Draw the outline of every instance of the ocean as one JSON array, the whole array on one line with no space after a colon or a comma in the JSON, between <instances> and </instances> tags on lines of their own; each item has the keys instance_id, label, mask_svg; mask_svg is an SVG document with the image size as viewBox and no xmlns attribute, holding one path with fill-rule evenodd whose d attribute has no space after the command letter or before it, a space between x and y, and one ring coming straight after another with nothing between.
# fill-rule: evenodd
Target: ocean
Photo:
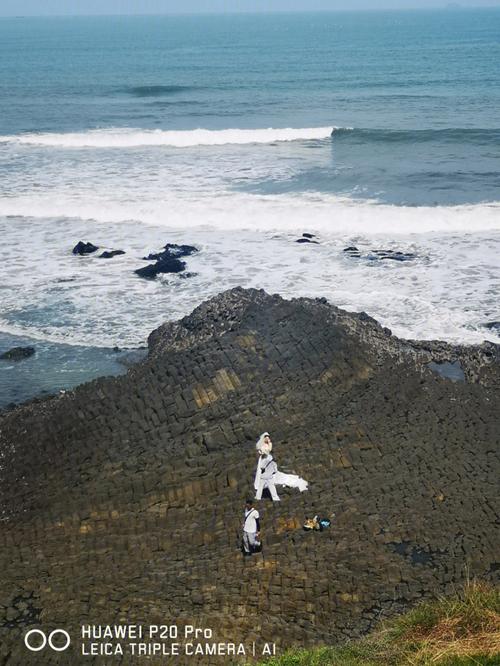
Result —
<instances>
[{"instance_id":1,"label":"ocean","mask_svg":"<svg viewBox=\"0 0 500 666\"><path fill-rule=\"evenodd\" d=\"M492 323L500 320L500 10L315 13L254 15L16 18L0 18L0 351L18 344L34 344L37 357L16 363L0 362L0 406L30 397L41 388L32 375L43 378L45 391L65 389L94 376L124 372L112 350L143 347L150 332L164 321L185 315L203 300L232 286L256 287L288 297L323 296L339 307L368 313L401 337L469 344L500 340ZM147 263L142 258L168 243L189 243L201 251L186 259L188 274L164 275L148 282L133 272ZM71 249L81 239L105 249L122 249L126 254L109 259L73 256ZM296 243L307 232L315 243Z\"/></svg>"}]
</instances>

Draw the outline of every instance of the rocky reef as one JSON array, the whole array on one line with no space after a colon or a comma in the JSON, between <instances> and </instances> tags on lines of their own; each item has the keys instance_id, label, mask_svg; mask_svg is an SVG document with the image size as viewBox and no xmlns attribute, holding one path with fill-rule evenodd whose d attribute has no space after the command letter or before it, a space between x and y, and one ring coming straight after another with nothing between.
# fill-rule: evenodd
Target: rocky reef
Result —
<instances>
[{"instance_id":1,"label":"rocky reef","mask_svg":"<svg viewBox=\"0 0 500 666\"><path fill-rule=\"evenodd\" d=\"M101 657L83 658L73 646L63 653L28 653L22 641L26 629L63 627L73 636L82 624L193 624L212 628L219 641L275 641L279 648L343 641L369 631L380 618L404 610L423 598L452 591L468 576L490 579L498 577L500 548L497 498L499 471L500 355L498 346L456 347L438 342L401 341L367 315L343 312L321 299L285 299L259 291L236 288L215 297L178 322L164 324L149 336L149 356L120 377L99 379L57 397L22 406L0 416L0 664L109 663ZM298 473L310 482L309 492L284 490L279 505L265 498L260 505L264 553L244 559L238 547L243 503L252 488L258 434L270 431L281 471ZM333 516L330 530L305 533L301 528L304 518L318 513ZM460 364L463 380L453 382L434 369L443 363ZM198 663L229 663L205 655ZM137 663L124 657L112 663Z\"/></svg>"}]
</instances>

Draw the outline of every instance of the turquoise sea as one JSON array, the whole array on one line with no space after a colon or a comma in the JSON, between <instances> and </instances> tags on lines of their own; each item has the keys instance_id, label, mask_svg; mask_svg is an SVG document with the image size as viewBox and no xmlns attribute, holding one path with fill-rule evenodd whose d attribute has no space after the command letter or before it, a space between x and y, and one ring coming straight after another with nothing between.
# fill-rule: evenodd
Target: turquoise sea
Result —
<instances>
[{"instance_id":1,"label":"turquoise sea","mask_svg":"<svg viewBox=\"0 0 500 666\"><path fill-rule=\"evenodd\" d=\"M38 345L37 369L50 368L50 389L66 387L99 373L116 371L110 348L143 346L149 332L166 319L180 317L210 295L234 285L261 287L287 296L324 296L342 308L366 311L399 336L467 343L498 340L498 329L487 324L500 320L500 10L469 10L190 16L0 18L0 351L21 341ZM189 279L170 274L149 282L134 275L146 255L169 242L191 243L201 250L188 260ZM26 362L0 365L0 405L31 395ZM71 249L80 239L127 252L110 260L72 256ZM378 259L377 250L405 253L405 261ZM304 232L315 234L316 243L295 243ZM347 246L357 246L359 257L342 252ZM73 346L76 361L66 362Z\"/></svg>"}]
</instances>

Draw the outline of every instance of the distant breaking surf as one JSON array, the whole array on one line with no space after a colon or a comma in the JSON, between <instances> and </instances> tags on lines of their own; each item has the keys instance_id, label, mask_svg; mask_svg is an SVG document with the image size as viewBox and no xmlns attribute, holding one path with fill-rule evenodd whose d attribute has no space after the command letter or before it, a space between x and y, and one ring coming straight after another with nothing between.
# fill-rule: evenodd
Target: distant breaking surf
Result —
<instances>
[{"instance_id":1,"label":"distant breaking surf","mask_svg":"<svg viewBox=\"0 0 500 666\"><path fill-rule=\"evenodd\" d=\"M329 138L334 130L339 128L328 127L308 128L227 129L221 130L200 129L181 131L150 130L134 129L117 129L95 130L79 133L34 133L6 136L0 136L0 142L64 148L121 148L147 146L167 146L181 148L199 146L218 146L228 144L262 144L303 140L319 140Z\"/></svg>"}]
</instances>

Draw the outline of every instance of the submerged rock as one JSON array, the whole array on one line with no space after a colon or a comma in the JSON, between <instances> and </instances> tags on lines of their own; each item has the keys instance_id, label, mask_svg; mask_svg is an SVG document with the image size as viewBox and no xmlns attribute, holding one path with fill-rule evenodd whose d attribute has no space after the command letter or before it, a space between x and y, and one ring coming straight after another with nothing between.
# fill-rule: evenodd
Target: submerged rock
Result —
<instances>
[{"instance_id":1,"label":"submerged rock","mask_svg":"<svg viewBox=\"0 0 500 666\"><path fill-rule=\"evenodd\" d=\"M141 277L148 279L152 279L161 273L178 273L185 270L186 264L185 262L175 258L161 258L155 263L136 270L134 272Z\"/></svg>"},{"instance_id":2,"label":"submerged rock","mask_svg":"<svg viewBox=\"0 0 500 666\"><path fill-rule=\"evenodd\" d=\"M36 351L34 347L30 346L24 347L15 347L5 352L0 355L0 359L4 360L15 361L20 361L30 357L34 355Z\"/></svg>"},{"instance_id":3,"label":"submerged rock","mask_svg":"<svg viewBox=\"0 0 500 666\"><path fill-rule=\"evenodd\" d=\"M175 258L189 256L199 251L196 247L188 245L179 245L175 244L167 243L164 247L163 251L156 253L150 253L147 257L143 257L144 260L157 260Z\"/></svg>"},{"instance_id":4,"label":"submerged rock","mask_svg":"<svg viewBox=\"0 0 500 666\"><path fill-rule=\"evenodd\" d=\"M312 240L309 234L307 237L302 237L296 240L295 242L298 243L304 244L304 243L319 244L318 241Z\"/></svg>"},{"instance_id":5,"label":"submerged rock","mask_svg":"<svg viewBox=\"0 0 500 666\"><path fill-rule=\"evenodd\" d=\"M123 255L125 254L125 251L121 250L112 250L110 251L106 251L102 252L99 256L99 258L113 258L114 256Z\"/></svg>"},{"instance_id":6,"label":"submerged rock","mask_svg":"<svg viewBox=\"0 0 500 666\"><path fill-rule=\"evenodd\" d=\"M355 258L363 258L371 261L384 260L391 260L400 262L409 261L417 258L416 254L409 252L405 252L393 250L379 250L381 249L370 250L364 253L355 246L349 246L342 251L348 255Z\"/></svg>"},{"instance_id":7,"label":"submerged rock","mask_svg":"<svg viewBox=\"0 0 500 666\"><path fill-rule=\"evenodd\" d=\"M141 277L148 279L154 279L159 273L179 273L185 270L186 266L185 262L178 258L189 256L198 251L198 248L188 245L180 245L168 243L164 246L164 250L158 253L151 253L146 257L142 258L149 261L153 260L157 263L135 270L135 273ZM192 275L193 274L186 274L185 277Z\"/></svg>"},{"instance_id":8,"label":"submerged rock","mask_svg":"<svg viewBox=\"0 0 500 666\"><path fill-rule=\"evenodd\" d=\"M79 241L72 251L73 255L84 255L96 252L99 248L92 243L88 242Z\"/></svg>"},{"instance_id":9,"label":"submerged rock","mask_svg":"<svg viewBox=\"0 0 500 666\"><path fill-rule=\"evenodd\" d=\"M484 324L484 327L490 330L499 334L500 334L500 321L491 321L493 322L488 322Z\"/></svg>"}]
</instances>

